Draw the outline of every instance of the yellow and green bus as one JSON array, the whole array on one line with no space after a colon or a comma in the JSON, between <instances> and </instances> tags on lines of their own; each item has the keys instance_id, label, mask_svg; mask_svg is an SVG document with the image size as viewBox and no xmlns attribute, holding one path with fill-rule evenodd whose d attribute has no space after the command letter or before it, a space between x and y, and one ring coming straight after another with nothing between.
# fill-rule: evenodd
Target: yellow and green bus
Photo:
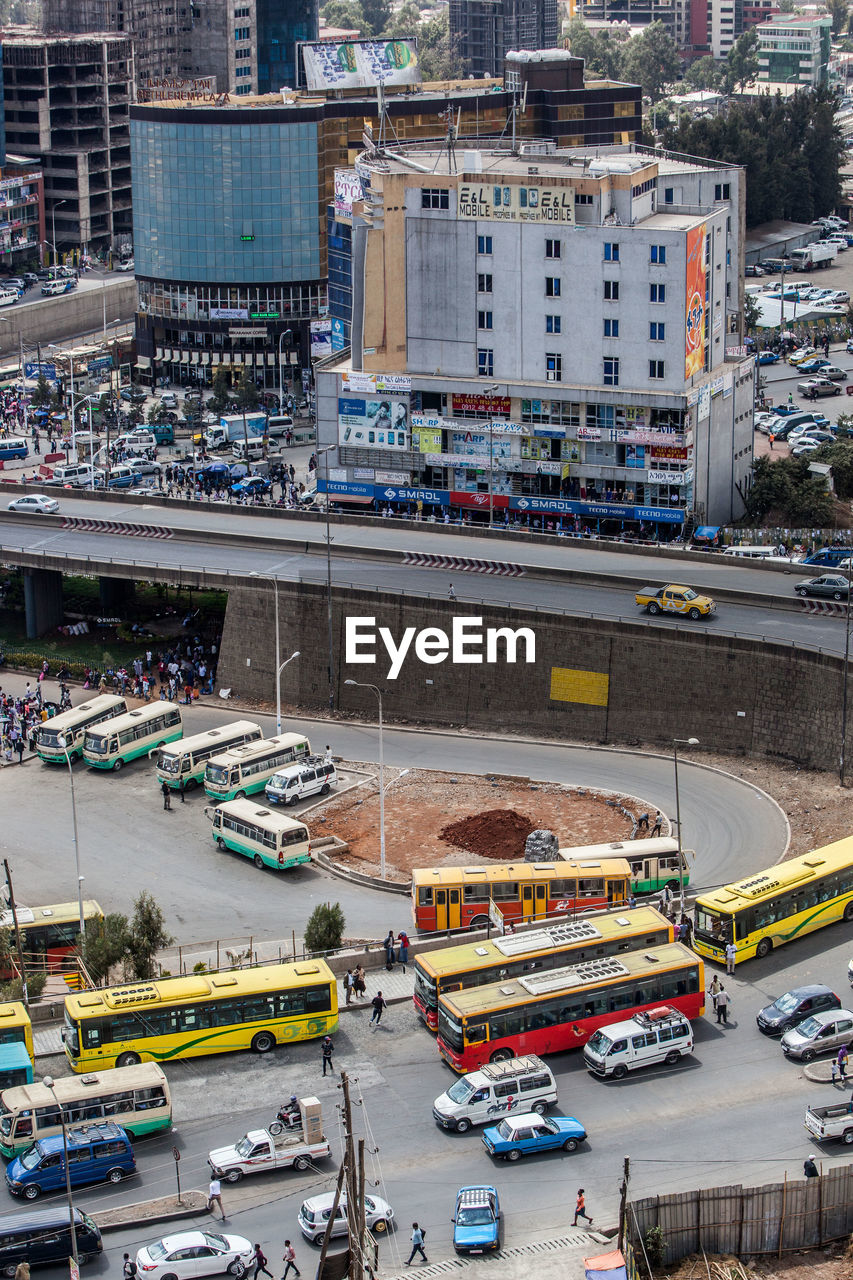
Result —
<instances>
[{"instance_id":1,"label":"yellow and green bus","mask_svg":"<svg viewBox=\"0 0 853 1280\"><path fill-rule=\"evenodd\" d=\"M205 769L204 782L206 794L217 802L244 798L248 795L264 789L266 783L277 771L310 754L310 743L304 735L290 733L252 743L227 751L210 759Z\"/></svg>"},{"instance_id":2,"label":"yellow and green bus","mask_svg":"<svg viewBox=\"0 0 853 1280\"><path fill-rule=\"evenodd\" d=\"M311 861L309 831L303 823L261 805L256 801L242 799L227 802L207 811L213 822L213 839L221 850L230 849L252 860L256 867L283 870Z\"/></svg>"},{"instance_id":3,"label":"yellow and green bus","mask_svg":"<svg viewBox=\"0 0 853 1280\"><path fill-rule=\"evenodd\" d=\"M160 701L144 705L114 719L107 724L93 726L86 731L82 755L87 765L99 769L120 770L124 764L142 756L146 756L153 750L182 737L183 729L180 707L176 704Z\"/></svg>"},{"instance_id":4,"label":"yellow and green bus","mask_svg":"<svg viewBox=\"0 0 853 1280\"><path fill-rule=\"evenodd\" d=\"M160 1062L252 1048L256 1053L268 1053L278 1044L306 1040L335 1032L338 1014L335 976L322 958L307 961L152 980L70 995L65 1000L65 1052L72 1070L79 1073L115 1066L124 1067L143 1061Z\"/></svg>"},{"instance_id":5,"label":"yellow and green bus","mask_svg":"<svg viewBox=\"0 0 853 1280\"><path fill-rule=\"evenodd\" d=\"M86 731L92 727L125 714L127 710L126 700L122 697L111 695L98 695L81 704L46 721L38 729L36 743L37 754L42 761L50 763L66 763L66 756L72 760L82 757Z\"/></svg>"},{"instance_id":6,"label":"yellow and green bus","mask_svg":"<svg viewBox=\"0 0 853 1280\"><path fill-rule=\"evenodd\" d=\"M244 744L261 740L263 736L261 727L253 721L239 720L189 737L181 738L177 745L159 750L156 765L157 782L165 782L170 789L191 790L203 782L208 760Z\"/></svg>"},{"instance_id":7,"label":"yellow and green bus","mask_svg":"<svg viewBox=\"0 0 853 1280\"><path fill-rule=\"evenodd\" d=\"M789 860L740 881L700 895L695 902L693 945L697 953L720 963L724 963L726 946L733 941L735 948L735 963L769 954L771 950L806 934L841 920L853 921L853 837L847 837L803 856Z\"/></svg>"}]
</instances>

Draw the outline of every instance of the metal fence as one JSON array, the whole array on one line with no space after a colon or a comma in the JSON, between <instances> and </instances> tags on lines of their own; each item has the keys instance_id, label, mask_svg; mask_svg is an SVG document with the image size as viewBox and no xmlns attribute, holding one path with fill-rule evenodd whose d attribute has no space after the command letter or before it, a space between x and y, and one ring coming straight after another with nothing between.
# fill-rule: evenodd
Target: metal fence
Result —
<instances>
[{"instance_id":1,"label":"metal fence","mask_svg":"<svg viewBox=\"0 0 853 1280\"><path fill-rule=\"evenodd\" d=\"M647 1230L660 1225L663 1235L665 1265L674 1264L687 1255L703 1251L707 1254L728 1253L741 1257L775 1255L818 1247L849 1236L853 1228L853 1165L834 1167L818 1178L772 1183L757 1187L723 1186L647 1198L632 1202L628 1216L628 1238L640 1257Z\"/></svg>"}]
</instances>

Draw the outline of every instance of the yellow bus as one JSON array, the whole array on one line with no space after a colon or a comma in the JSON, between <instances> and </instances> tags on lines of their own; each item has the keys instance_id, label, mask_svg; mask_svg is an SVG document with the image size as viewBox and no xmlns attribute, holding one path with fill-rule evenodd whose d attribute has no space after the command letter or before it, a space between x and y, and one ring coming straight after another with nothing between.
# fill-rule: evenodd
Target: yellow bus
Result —
<instances>
[{"instance_id":1,"label":"yellow bus","mask_svg":"<svg viewBox=\"0 0 853 1280\"><path fill-rule=\"evenodd\" d=\"M0 1045L20 1044L24 1046L31 1061L33 1060L34 1051L31 1020L24 1005L19 1002L0 1003Z\"/></svg>"},{"instance_id":2,"label":"yellow bus","mask_svg":"<svg viewBox=\"0 0 853 1280\"><path fill-rule=\"evenodd\" d=\"M180 706L166 702L153 702L142 706L116 718L103 726L95 725L86 730L82 757L91 768L118 770L126 763L142 756L147 756L152 750L180 738L183 732Z\"/></svg>"},{"instance_id":3,"label":"yellow bus","mask_svg":"<svg viewBox=\"0 0 853 1280\"><path fill-rule=\"evenodd\" d=\"M17 905L14 918L10 909L0 912L0 928L12 929L17 920L26 967L52 973L77 972L77 953L80 936L80 909L78 901L31 907ZM85 900L83 904L84 926L93 921L104 922L104 913L96 900ZM0 964L0 980L9 980L17 976L16 955L11 953Z\"/></svg>"},{"instance_id":4,"label":"yellow bus","mask_svg":"<svg viewBox=\"0 0 853 1280\"><path fill-rule=\"evenodd\" d=\"M146 1061L165 1061L250 1048L259 1053L270 1052L276 1044L313 1038L334 1032L337 1025L337 993L334 975L322 958L308 961L159 979L69 995L65 1001L65 1052L71 1067L76 1073Z\"/></svg>"},{"instance_id":5,"label":"yellow bus","mask_svg":"<svg viewBox=\"0 0 853 1280\"><path fill-rule=\"evenodd\" d=\"M542 920L551 915L610 908L627 902L631 895L631 874L628 862L623 858L580 858L556 863L525 863L480 865L472 867L443 867L412 870L413 920L420 931L440 931L457 928L484 927L489 922L491 902L499 909L505 921Z\"/></svg>"},{"instance_id":6,"label":"yellow bus","mask_svg":"<svg viewBox=\"0 0 853 1280\"><path fill-rule=\"evenodd\" d=\"M82 756L86 730L92 726L125 714L127 710L126 700L122 697L111 695L99 695L45 722L38 728L36 750L41 760L50 763L66 763L66 749L68 757L73 760ZM65 747L60 746L60 738L64 739Z\"/></svg>"},{"instance_id":7,"label":"yellow bus","mask_svg":"<svg viewBox=\"0 0 853 1280\"><path fill-rule=\"evenodd\" d=\"M693 946L699 954L723 963L727 943L734 942L735 963L768 955L773 948L840 920L853 921L853 837L847 837L803 856L789 860L737 882L698 896L695 903Z\"/></svg>"},{"instance_id":8,"label":"yellow bus","mask_svg":"<svg viewBox=\"0 0 853 1280\"><path fill-rule=\"evenodd\" d=\"M421 953L415 959L414 1005L417 1012L431 1030L438 1028L438 1000L446 993L489 984L528 973L548 970L594 958L663 945L673 940L673 927L654 907L642 906L626 911L607 912L563 922L554 921L546 927Z\"/></svg>"},{"instance_id":9,"label":"yellow bus","mask_svg":"<svg viewBox=\"0 0 853 1280\"><path fill-rule=\"evenodd\" d=\"M207 762L210 758L242 745L262 739L263 735L260 725L250 721L238 720L231 723L180 740L169 747L160 749L157 756L156 771L158 782L167 784L171 789L190 790L203 782Z\"/></svg>"},{"instance_id":10,"label":"yellow bus","mask_svg":"<svg viewBox=\"0 0 853 1280\"><path fill-rule=\"evenodd\" d=\"M167 1080L160 1067L151 1062L118 1069L56 1079L53 1086L56 1096L41 1082L4 1090L0 1096L0 1152L9 1159L30 1146L38 1139L61 1132L60 1104L67 1125L76 1126L107 1120L119 1124L136 1138L170 1128L172 1121L171 1099Z\"/></svg>"}]
</instances>

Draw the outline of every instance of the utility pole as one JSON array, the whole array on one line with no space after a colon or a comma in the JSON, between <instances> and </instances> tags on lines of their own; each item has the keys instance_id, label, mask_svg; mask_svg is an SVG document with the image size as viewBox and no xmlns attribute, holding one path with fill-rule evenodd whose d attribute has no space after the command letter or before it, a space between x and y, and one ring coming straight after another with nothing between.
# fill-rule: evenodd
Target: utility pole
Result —
<instances>
[{"instance_id":1,"label":"utility pole","mask_svg":"<svg viewBox=\"0 0 853 1280\"><path fill-rule=\"evenodd\" d=\"M4 859L3 863L9 892L9 903L12 914L14 933L22 986L22 996L25 1007L29 1009L29 1002L23 952L19 925L17 917L15 901L8 860Z\"/></svg>"},{"instance_id":2,"label":"utility pole","mask_svg":"<svg viewBox=\"0 0 853 1280\"><path fill-rule=\"evenodd\" d=\"M629 1170L630 1162L628 1157L624 1158L623 1173L623 1178L621 1186L618 1239L618 1248L621 1253L623 1249L626 1231L627 1197L629 1178Z\"/></svg>"},{"instance_id":3,"label":"utility pole","mask_svg":"<svg viewBox=\"0 0 853 1280\"><path fill-rule=\"evenodd\" d=\"M351 1104L348 1073L341 1071L341 1085L343 1093L345 1156L347 1183L347 1217L350 1246L349 1280L363 1280L364 1274L363 1258L364 1234L362 1223L364 1215L363 1196L363 1183L360 1179L360 1170L355 1160Z\"/></svg>"},{"instance_id":4,"label":"utility pole","mask_svg":"<svg viewBox=\"0 0 853 1280\"><path fill-rule=\"evenodd\" d=\"M333 1201L323 1238L321 1246L316 1275L322 1277L326 1257L333 1227L335 1221L346 1169L346 1154L339 1170Z\"/></svg>"}]
</instances>

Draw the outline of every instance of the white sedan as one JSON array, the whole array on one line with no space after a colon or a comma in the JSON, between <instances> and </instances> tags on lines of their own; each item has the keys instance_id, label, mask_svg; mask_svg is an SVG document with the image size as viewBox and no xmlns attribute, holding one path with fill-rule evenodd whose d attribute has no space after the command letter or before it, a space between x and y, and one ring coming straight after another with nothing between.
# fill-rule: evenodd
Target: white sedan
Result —
<instances>
[{"instance_id":1,"label":"white sedan","mask_svg":"<svg viewBox=\"0 0 853 1280\"><path fill-rule=\"evenodd\" d=\"M10 511L30 512L36 514L52 514L58 512L59 502L54 498L42 495L26 495L12 501L7 505Z\"/></svg>"},{"instance_id":2,"label":"white sedan","mask_svg":"<svg viewBox=\"0 0 853 1280\"><path fill-rule=\"evenodd\" d=\"M137 1274L149 1280L161 1280L166 1276L173 1276L180 1280L191 1280L196 1277L226 1273L241 1278L254 1260L254 1250L252 1243L244 1237L216 1233L209 1231L191 1231L168 1236L140 1249L136 1255Z\"/></svg>"}]
</instances>

